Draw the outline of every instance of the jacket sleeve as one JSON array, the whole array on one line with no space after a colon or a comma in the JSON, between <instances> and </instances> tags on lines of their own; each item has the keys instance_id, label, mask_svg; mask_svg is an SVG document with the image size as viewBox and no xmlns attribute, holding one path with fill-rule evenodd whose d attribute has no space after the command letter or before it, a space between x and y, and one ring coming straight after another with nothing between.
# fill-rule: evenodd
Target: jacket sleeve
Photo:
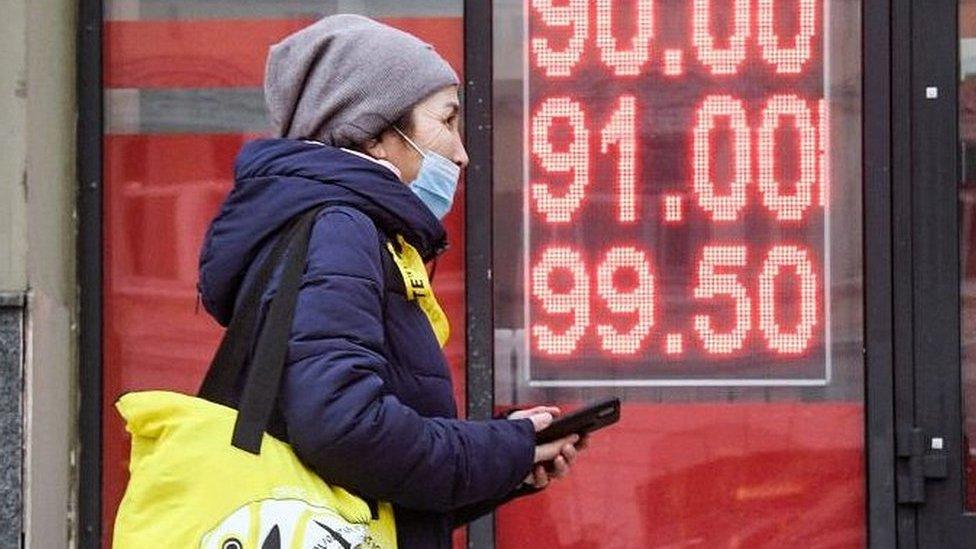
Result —
<instances>
[{"instance_id":1,"label":"jacket sleeve","mask_svg":"<svg viewBox=\"0 0 976 549\"><path fill-rule=\"evenodd\" d=\"M280 396L280 408L286 423L289 440L298 457L323 479L363 495L422 511L448 512L471 503L503 497L518 486L531 469L534 453L534 435L531 420L495 420L479 422L423 417L385 390L382 373L388 368L383 351L384 334L381 263L377 229L365 215L347 208L327 208L312 229L306 273L300 290Z\"/></svg>"},{"instance_id":2,"label":"jacket sleeve","mask_svg":"<svg viewBox=\"0 0 976 549\"><path fill-rule=\"evenodd\" d=\"M452 514L452 528L459 528L473 521L505 504L519 498L535 494L545 489L523 484L506 495L500 498L464 506L454 510Z\"/></svg>"},{"instance_id":3,"label":"jacket sleeve","mask_svg":"<svg viewBox=\"0 0 976 549\"><path fill-rule=\"evenodd\" d=\"M516 499L537 493L545 489L522 483L517 488L500 498L475 503L455 509L452 514L452 528L459 528ZM523 406L509 406L492 415L494 419L503 419L513 412L523 409Z\"/></svg>"}]
</instances>

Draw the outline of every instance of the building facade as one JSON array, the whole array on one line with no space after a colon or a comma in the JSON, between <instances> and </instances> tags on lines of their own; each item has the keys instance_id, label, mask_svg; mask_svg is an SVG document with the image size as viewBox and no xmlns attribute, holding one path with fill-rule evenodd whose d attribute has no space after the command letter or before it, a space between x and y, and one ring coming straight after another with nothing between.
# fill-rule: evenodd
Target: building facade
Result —
<instances>
[{"instance_id":1,"label":"building facade","mask_svg":"<svg viewBox=\"0 0 976 549\"><path fill-rule=\"evenodd\" d=\"M268 132L261 86L267 46L325 14L360 12L431 42L463 78L464 132L470 160L457 205L445 222L452 246L438 266L435 287L454 328L447 352L460 411L475 420L507 407L553 402L568 408L611 395L623 399L622 422L598 434L570 478L458 531L457 547L966 547L976 544L976 317L973 287L976 246L972 98L976 59L976 3L836 0L599 0L393 1L15 0L5 21L0 66L10 84L0 103L8 127L0 153L0 258L0 356L0 545L110 547L113 519L127 481L128 439L113 403L124 392L152 388L194 392L222 331L196 304L197 257L204 231L231 185L234 156L241 145Z\"/></svg>"}]
</instances>

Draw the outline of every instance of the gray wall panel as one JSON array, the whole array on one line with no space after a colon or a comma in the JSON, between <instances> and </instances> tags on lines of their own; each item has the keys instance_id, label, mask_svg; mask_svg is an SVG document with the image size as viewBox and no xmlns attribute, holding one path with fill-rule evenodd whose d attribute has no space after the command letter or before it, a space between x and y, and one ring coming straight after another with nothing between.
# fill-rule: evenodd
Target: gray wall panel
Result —
<instances>
[{"instance_id":1,"label":"gray wall panel","mask_svg":"<svg viewBox=\"0 0 976 549\"><path fill-rule=\"evenodd\" d=\"M22 417L24 297L20 294L0 294L0 547L8 548L21 547L23 498L22 493L23 449Z\"/></svg>"},{"instance_id":2,"label":"gray wall panel","mask_svg":"<svg viewBox=\"0 0 976 549\"><path fill-rule=\"evenodd\" d=\"M266 115L262 88L211 88L207 89L160 89L134 90L128 89L106 90L107 123L106 132L112 134L219 133L265 133L271 129Z\"/></svg>"},{"instance_id":3,"label":"gray wall panel","mask_svg":"<svg viewBox=\"0 0 976 549\"><path fill-rule=\"evenodd\" d=\"M314 18L339 13L357 13L373 17L460 17L463 11L462 2L455 0L317 0L195 0L191 2L184 0L109 0L106 4L106 20L158 19L244 18L280 18L303 17Z\"/></svg>"}]
</instances>

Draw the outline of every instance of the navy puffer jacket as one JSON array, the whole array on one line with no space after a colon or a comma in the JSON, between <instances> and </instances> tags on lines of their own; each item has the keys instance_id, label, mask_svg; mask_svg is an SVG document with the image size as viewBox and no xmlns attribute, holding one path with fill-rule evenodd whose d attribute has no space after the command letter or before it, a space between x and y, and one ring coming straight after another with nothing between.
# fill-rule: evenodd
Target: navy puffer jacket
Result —
<instances>
[{"instance_id":1,"label":"navy puffer jacket","mask_svg":"<svg viewBox=\"0 0 976 549\"><path fill-rule=\"evenodd\" d=\"M287 440L301 460L324 479L368 498L393 502L400 548L449 548L452 527L524 492L516 489L531 469L534 453L534 431L530 420L458 421L448 368L432 328L417 303L390 289L382 255L384 242L400 233L428 261L447 248L443 226L394 174L381 165L340 149L295 140L269 139L245 144L236 162L236 183L206 235L201 257L199 287L204 306L223 326L229 322L243 288L249 287L258 266L289 219L314 206L325 205L314 224L275 415L273 433ZM276 274L262 296L262 319L279 281Z\"/></svg>"}]
</instances>

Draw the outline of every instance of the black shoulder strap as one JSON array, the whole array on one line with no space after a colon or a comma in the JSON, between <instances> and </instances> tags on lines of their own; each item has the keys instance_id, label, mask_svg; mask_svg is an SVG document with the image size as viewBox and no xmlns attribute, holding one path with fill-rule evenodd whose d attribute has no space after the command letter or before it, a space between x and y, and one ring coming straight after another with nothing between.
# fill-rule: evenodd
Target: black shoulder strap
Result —
<instances>
[{"instance_id":1,"label":"black shoulder strap","mask_svg":"<svg viewBox=\"0 0 976 549\"><path fill-rule=\"evenodd\" d=\"M311 226L321 208L317 207L298 216L276 243L260 267L253 285L234 314L198 394L202 398L225 405L232 405L235 384L246 362L260 307L260 299L278 264L284 263L280 284L272 300L267 317L262 325L239 404L232 443L236 447L256 454L260 452L262 436L267 428L277 396L302 276L305 269Z\"/></svg>"},{"instance_id":2,"label":"black shoulder strap","mask_svg":"<svg viewBox=\"0 0 976 549\"><path fill-rule=\"evenodd\" d=\"M255 325L259 311L261 297L272 277L276 268L282 261L289 244L294 237L300 218L296 218L282 231L268 255L259 267L251 286L240 300L240 305L234 312L198 393L199 397L228 406L235 406L234 397L235 385L246 362L250 349L247 343L254 333Z\"/></svg>"}]
</instances>

